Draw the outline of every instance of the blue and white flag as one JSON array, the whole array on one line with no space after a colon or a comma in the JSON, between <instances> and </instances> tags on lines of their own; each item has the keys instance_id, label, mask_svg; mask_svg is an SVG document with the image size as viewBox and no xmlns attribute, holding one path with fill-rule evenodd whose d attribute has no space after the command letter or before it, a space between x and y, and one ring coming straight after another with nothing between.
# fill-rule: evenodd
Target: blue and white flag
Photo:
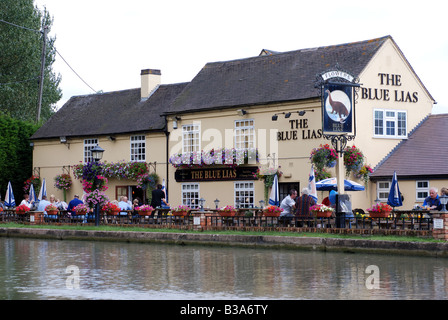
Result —
<instances>
[{"instance_id":1,"label":"blue and white flag","mask_svg":"<svg viewBox=\"0 0 448 320\"><path fill-rule=\"evenodd\" d=\"M15 207L16 205L12 187L11 182L9 181L5 197L4 204L7 207Z\"/></svg>"},{"instance_id":2,"label":"blue and white flag","mask_svg":"<svg viewBox=\"0 0 448 320\"><path fill-rule=\"evenodd\" d=\"M317 204L318 199L316 186L316 182L315 175L314 167L312 164L311 169L311 171L309 177L309 181L308 186L309 194L315 201Z\"/></svg>"},{"instance_id":3,"label":"blue and white flag","mask_svg":"<svg viewBox=\"0 0 448 320\"><path fill-rule=\"evenodd\" d=\"M168 204L168 194L166 189L165 180L166 179L163 179L162 186L162 190L165 194L165 199Z\"/></svg>"},{"instance_id":4,"label":"blue and white flag","mask_svg":"<svg viewBox=\"0 0 448 320\"><path fill-rule=\"evenodd\" d=\"M42 200L42 196L46 196L47 195L46 186L45 178L43 178L42 184L39 194L38 199L39 201Z\"/></svg>"},{"instance_id":5,"label":"blue and white flag","mask_svg":"<svg viewBox=\"0 0 448 320\"><path fill-rule=\"evenodd\" d=\"M278 176L279 175L275 174L273 183L270 196L269 199L269 205L279 206L280 205L279 196L278 180Z\"/></svg>"},{"instance_id":6,"label":"blue and white flag","mask_svg":"<svg viewBox=\"0 0 448 320\"><path fill-rule=\"evenodd\" d=\"M400 192L398 184L397 175L395 171L394 172L394 173L388 199L387 204L388 204L393 207L397 207L402 206L401 192Z\"/></svg>"}]
</instances>

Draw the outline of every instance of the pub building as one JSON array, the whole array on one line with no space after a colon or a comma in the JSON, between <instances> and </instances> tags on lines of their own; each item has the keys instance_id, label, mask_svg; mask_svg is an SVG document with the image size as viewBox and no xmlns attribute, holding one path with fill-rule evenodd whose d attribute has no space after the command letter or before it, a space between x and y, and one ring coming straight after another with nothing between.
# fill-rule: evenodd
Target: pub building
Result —
<instances>
[{"instance_id":1,"label":"pub building","mask_svg":"<svg viewBox=\"0 0 448 320\"><path fill-rule=\"evenodd\" d=\"M307 186L311 167L310 154L313 149L331 142L325 138L322 100L329 97L316 83L323 80L355 83L350 111L351 117L350 135L355 137L346 144L358 148L364 153L364 163L374 168L382 164L430 115L435 102L392 37L387 36L364 41L284 52L276 52L264 49L258 56L229 61L207 63L191 81L186 83L161 84L161 70L147 69L141 71L141 88L73 97L32 136L34 172L49 181L62 172L70 172L75 183L67 193L70 200L74 194L82 194L81 184L73 178L73 166L91 161L90 149L97 144L105 150L103 160L110 163L136 161L147 162L151 172L156 172L161 182L165 180L170 206L185 204L196 207L200 198L205 199L205 207L214 208L214 200L219 200L219 206L257 207L266 194L263 179L257 179L257 170L282 171L279 181L280 201L293 188L299 191ZM385 187L391 182L393 172L387 170L368 183L365 191L349 192L353 208L368 208L378 199L386 201ZM136 197L146 199L146 195L133 179L111 177L106 194L113 200L124 194L131 200ZM402 209L411 209L421 198L416 197L416 190L409 186ZM346 125L344 111L339 111L340 122L335 122L332 129L337 133ZM61 192L47 182L48 193L53 193L60 197ZM428 192L434 181L427 179L426 189L420 192ZM351 173L348 178L360 183L365 183ZM319 203L329 192L318 192ZM446 179L436 181L440 186L448 184ZM341 100L332 89L333 100ZM335 169L328 169L332 176L336 175ZM417 170L426 165L416 164ZM398 163L396 169L400 180Z\"/></svg>"}]
</instances>

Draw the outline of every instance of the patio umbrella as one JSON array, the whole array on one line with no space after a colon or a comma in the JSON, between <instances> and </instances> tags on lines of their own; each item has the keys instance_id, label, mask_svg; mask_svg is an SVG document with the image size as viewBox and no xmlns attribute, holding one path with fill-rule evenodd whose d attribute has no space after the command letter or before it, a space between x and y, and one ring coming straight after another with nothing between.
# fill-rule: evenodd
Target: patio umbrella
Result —
<instances>
[{"instance_id":1,"label":"patio umbrella","mask_svg":"<svg viewBox=\"0 0 448 320\"><path fill-rule=\"evenodd\" d=\"M394 173L388 199L387 204L388 204L393 207L397 207L402 206L401 192L400 192L398 184L397 176L395 170Z\"/></svg>"},{"instance_id":2,"label":"patio umbrella","mask_svg":"<svg viewBox=\"0 0 448 320\"><path fill-rule=\"evenodd\" d=\"M14 207L16 206L15 199L13 193L11 182L9 181L5 197L4 205L7 207Z\"/></svg>"},{"instance_id":3,"label":"patio umbrella","mask_svg":"<svg viewBox=\"0 0 448 320\"><path fill-rule=\"evenodd\" d=\"M279 206L280 205L279 196L278 182L278 178L277 174L275 174L271 192L269 199L269 205Z\"/></svg>"},{"instance_id":4,"label":"patio umbrella","mask_svg":"<svg viewBox=\"0 0 448 320\"><path fill-rule=\"evenodd\" d=\"M335 177L331 178L330 178L319 181L316 184L316 189L319 191L329 191L333 190L337 191L337 180ZM344 190L347 191L362 191L366 188L362 185L353 181L345 179L344 182Z\"/></svg>"},{"instance_id":5,"label":"patio umbrella","mask_svg":"<svg viewBox=\"0 0 448 320\"><path fill-rule=\"evenodd\" d=\"M34 188L33 184L31 182L29 192L29 201L33 203L35 203L37 200L36 194Z\"/></svg>"},{"instance_id":6,"label":"patio umbrella","mask_svg":"<svg viewBox=\"0 0 448 320\"><path fill-rule=\"evenodd\" d=\"M47 194L46 189L46 185L45 178L43 178L42 184L39 194L38 199L39 201L42 200L42 196L46 196Z\"/></svg>"}]
</instances>

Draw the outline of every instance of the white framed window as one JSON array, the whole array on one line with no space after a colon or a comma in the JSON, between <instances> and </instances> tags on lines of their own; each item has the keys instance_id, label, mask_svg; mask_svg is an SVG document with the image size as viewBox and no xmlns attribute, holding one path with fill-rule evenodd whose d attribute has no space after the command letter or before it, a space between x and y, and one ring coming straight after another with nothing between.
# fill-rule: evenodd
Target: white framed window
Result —
<instances>
[{"instance_id":1,"label":"white framed window","mask_svg":"<svg viewBox=\"0 0 448 320\"><path fill-rule=\"evenodd\" d=\"M425 180L420 180L422 181L416 181L416 201L424 201L429 195L429 181Z\"/></svg>"},{"instance_id":2,"label":"white framed window","mask_svg":"<svg viewBox=\"0 0 448 320\"><path fill-rule=\"evenodd\" d=\"M83 160L84 158L84 163L87 163L93 161L92 155L90 150L94 147L98 145L98 139L96 138L92 138L90 139L84 139L84 146L83 151L84 149L84 155Z\"/></svg>"},{"instance_id":3,"label":"white framed window","mask_svg":"<svg viewBox=\"0 0 448 320\"><path fill-rule=\"evenodd\" d=\"M235 207L244 208L253 208L254 206L254 183L250 181L242 181L240 182L234 182L234 193Z\"/></svg>"},{"instance_id":4,"label":"white framed window","mask_svg":"<svg viewBox=\"0 0 448 320\"><path fill-rule=\"evenodd\" d=\"M400 110L374 109L374 137L395 138L407 138L407 112Z\"/></svg>"},{"instance_id":5,"label":"white framed window","mask_svg":"<svg viewBox=\"0 0 448 320\"><path fill-rule=\"evenodd\" d=\"M389 193L390 189L391 183L390 181L378 181L377 184L377 199L378 199L383 202L388 200Z\"/></svg>"},{"instance_id":6,"label":"white framed window","mask_svg":"<svg viewBox=\"0 0 448 320\"><path fill-rule=\"evenodd\" d=\"M200 125L198 124L192 124L188 125L183 125L182 128L182 153L185 153L198 152L201 150L200 139Z\"/></svg>"},{"instance_id":7,"label":"white framed window","mask_svg":"<svg viewBox=\"0 0 448 320\"><path fill-rule=\"evenodd\" d=\"M199 208L200 191L199 184L200 183L182 183L181 186L182 200L182 204L185 205L189 206L191 208Z\"/></svg>"},{"instance_id":8,"label":"white framed window","mask_svg":"<svg viewBox=\"0 0 448 320\"><path fill-rule=\"evenodd\" d=\"M247 119L245 120L235 120L235 137L234 144L236 149L243 149L245 150L251 148L255 148L255 138L254 119Z\"/></svg>"},{"instance_id":9,"label":"white framed window","mask_svg":"<svg viewBox=\"0 0 448 320\"><path fill-rule=\"evenodd\" d=\"M136 135L130 137L130 161L145 162L146 160L146 139L145 135Z\"/></svg>"}]
</instances>

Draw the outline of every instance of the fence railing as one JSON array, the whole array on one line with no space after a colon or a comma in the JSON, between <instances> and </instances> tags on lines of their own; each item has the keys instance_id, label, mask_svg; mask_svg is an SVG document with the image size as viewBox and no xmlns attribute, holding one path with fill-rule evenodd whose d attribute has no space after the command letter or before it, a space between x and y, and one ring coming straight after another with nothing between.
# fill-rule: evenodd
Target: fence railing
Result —
<instances>
[{"instance_id":1,"label":"fence railing","mask_svg":"<svg viewBox=\"0 0 448 320\"><path fill-rule=\"evenodd\" d=\"M324 218L306 217L293 217L285 219L281 217L265 217L254 212L253 216L239 215L232 217L222 217L215 211L194 211L190 216L182 217L169 215L166 210L157 212L152 216L139 216L135 211L128 211L123 215L108 215L100 212L100 225L110 224L121 225L135 225L151 227L174 227L191 228L200 226L204 229L231 229L264 228L274 229L295 228L330 229L395 230L418 230L431 231L433 227L433 218L426 214L401 214L386 218L358 217L342 213L335 217ZM89 214L80 216L72 215L67 211L60 210L57 215L44 215L41 224L95 224L95 218L93 214ZM13 210L6 210L0 213L0 222L14 222L27 224L35 222L30 213L18 214Z\"/></svg>"}]
</instances>

